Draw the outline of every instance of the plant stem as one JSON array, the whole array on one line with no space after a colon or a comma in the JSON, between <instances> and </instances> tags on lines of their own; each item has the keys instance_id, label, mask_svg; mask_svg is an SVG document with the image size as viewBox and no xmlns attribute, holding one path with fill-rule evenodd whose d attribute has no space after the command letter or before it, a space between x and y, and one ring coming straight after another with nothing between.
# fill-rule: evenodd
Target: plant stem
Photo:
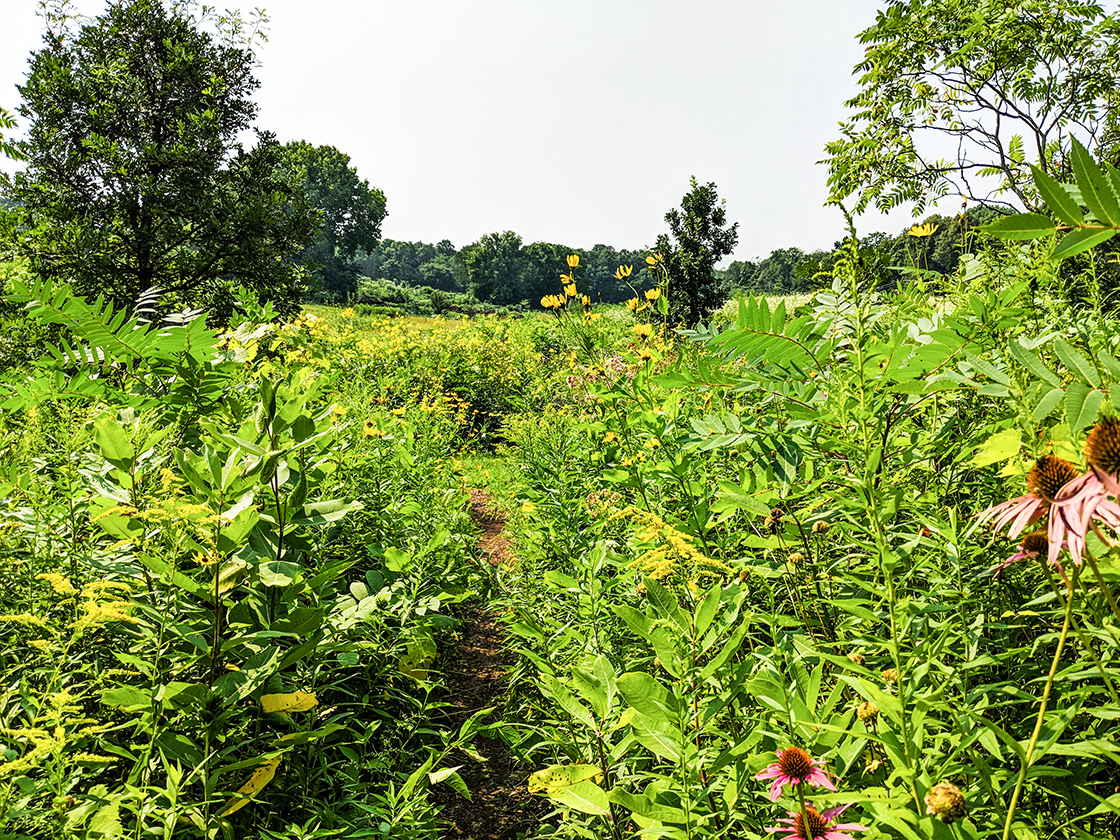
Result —
<instances>
[{"instance_id":1,"label":"plant stem","mask_svg":"<svg viewBox=\"0 0 1120 840\"><path fill-rule=\"evenodd\" d=\"M1021 795L1042 728L1050 694L1071 623L1075 586L1079 576L1079 567L1075 566L1072 579L1067 586L1067 598L1062 629L1059 636L1058 643L1043 692L1034 729L1025 754L1020 772L1008 811L1001 840L1010 840L1013 817Z\"/></svg>"}]
</instances>

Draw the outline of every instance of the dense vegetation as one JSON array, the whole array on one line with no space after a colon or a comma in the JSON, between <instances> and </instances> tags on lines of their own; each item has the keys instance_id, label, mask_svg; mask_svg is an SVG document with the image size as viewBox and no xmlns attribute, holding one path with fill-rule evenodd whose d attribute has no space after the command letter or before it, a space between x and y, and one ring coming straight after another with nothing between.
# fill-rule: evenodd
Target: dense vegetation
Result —
<instances>
[{"instance_id":1,"label":"dense vegetation","mask_svg":"<svg viewBox=\"0 0 1120 840\"><path fill-rule=\"evenodd\" d=\"M379 240L386 203L333 147L232 142L253 114L247 25L184 3L118 0L104 17L77 26L61 1L45 5L49 33L24 88L31 139L0 148L29 158L0 220L0 836L16 840L475 836L456 816L500 746L502 795L480 804L487 833L506 838L1000 838L1120 838L1120 421L1110 391L1120 379L1120 327L1111 313L1120 182L1106 142L1089 151L1073 136L1051 136L998 173L1028 213L936 216L896 237L851 235L826 254L775 251L767 261L712 270L736 239L711 184L693 183L654 249L579 251L494 233L463 249ZM1024 0L983 48L954 0L890 4L864 36L878 56L853 107L891 109L893 122L1005 81L1007 98L1062 106L1060 76L1089 98L1069 112L1089 126L1110 79L1074 64L1036 84L1032 59L1098 43L1114 20L1081 0ZM909 156L844 158L886 142L857 116L832 154L838 202L858 171L861 203L886 200L953 174ZM949 43L972 87L945 93L885 85L879 70L934 58ZM463 652L484 619L499 622L507 665L484 702L458 695L475 674ZM488 500L512 550L487 558L477 543L480 499ZM211 97L177 115L157 110L144 75L182 92L160 107ZM794 277L800 296L742 295L717 310L721 285L787 291ZM1060 36L1030 52L1032 27L1044 12ZM299 306L315 283L321 294L354 306ZM911 87L942 65L896 70ZM241 82L217 89L190 84L223 72ZM527 315L477 314L499 305L532 309ZM246 178L245 207L228 207Z\"/></svg>"}]
</instances>

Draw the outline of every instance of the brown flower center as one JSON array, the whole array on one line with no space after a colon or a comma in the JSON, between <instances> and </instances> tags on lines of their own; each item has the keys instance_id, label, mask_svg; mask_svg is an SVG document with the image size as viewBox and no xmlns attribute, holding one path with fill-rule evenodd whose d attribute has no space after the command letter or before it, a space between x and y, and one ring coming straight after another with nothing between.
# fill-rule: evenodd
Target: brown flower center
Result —
<instances>
[{"instance_id":1,"label":"brown flower center","mask_svg":"<svg viewBox=\"0 0 1120 840\"><path fill-rule=\"evenodd\" d=\"M1114 419L1108 419L1097 425L1089 435L1086 442L1086 457L1090 465L1105 473L1113 475L1120 474L1120 420Z\"/></svg>"},{"instance_id":2,"label":"brown flower center","mask_svg":"<svg viewBox=\"0 0 1120 840\"><path fill-rule=\"evenodd\" d=\"M782 752L778 762L781 772L792 779L802 780L813 770L813 763L811 757L803 750L797 747L790 747Z\"/></svg>"},{"instance_id":3,"label":"brown flower center","mask_svg":"<svg viewBox=\"0 0 1120 840\"><path fill-rule=\"evenodd\" d=\"M1025 535L1020 545L1020 550L1024 553L1035 555L1048 551L1049 541L1047 533L1040 531Z\"/></svg>"},{"instance_id":4,"label":"brown flower center","mask_svg":"<svg viewBox=\"0 0 1120 840\"><path fill-rule=\"evenodd\" d=\"M806 806L803 813L799 812L794 817L794 836L803 840L814 840L814 838L823 837L828 827L828 823L818 811L811 806Z\"/></svg>"},{"instance_id":5,"label":"brown flower center","mask_svg":"<svg viewBox=\"0 0 1120 840\"><path fill-rule=\"evenodd\" d=\"M1077 468L1071 463L1061 458L1054 456L1046 455L1038 458L1028 474L1027 485L1029 492L1038 498L1048 503L1052 503L1062 488L1078 476Z\"/></svg>"}]
</instances>

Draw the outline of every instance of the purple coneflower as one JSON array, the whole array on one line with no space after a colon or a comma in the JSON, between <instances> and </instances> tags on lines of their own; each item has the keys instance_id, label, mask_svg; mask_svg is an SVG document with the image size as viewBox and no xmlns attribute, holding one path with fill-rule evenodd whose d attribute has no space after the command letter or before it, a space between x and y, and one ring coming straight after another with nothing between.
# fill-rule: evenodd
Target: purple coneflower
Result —
<instances>
[{"instance_id":1,"label":"purple coneflower","mask_svg":"<svg viewBox=\"0 0 1120 840\"><path fill-rule=\"evenodd\" d=\"M1120 468L1120 420L1109 419L1098 424L1088 436L1085 449L1090 471L1078 477L1061 491L1055 501L1055 506L1061 509L1069 509L1070 513L1078 522L1078 528L1072 535L1069 548L1075 563L1080 564L1087 532L1093 519L1099 520L1113 528L1120 528L1120 504L1107 497L1120 495L1120 483L1117 478ZM1051 545L1051 555L1056 553Z\"/></svg>"},{"instance_id":2,"label":"purple coneflower","mask_svg":"<svg viewBox=\"0 0 1120 840\"><path fill-rule=\"evenodd\" d=\"M839 824L832 824L832 820L846 810L850 805L844 805L818 812L813 806L807 804L803 812L789 812L789 817L777 820L781 825L766 828L767 833L782 833L787 840L854 840L848 831L867 831L867 827L855 823Z\"/></svg>"},{"instance_id":3,"label":"purple coneflower","mask_svg":"<svg viewBox=\"0 0 1120 840\"><path fill-rule=\"evenodd\" d=\"M980 522L993 518L992 527L997 531L1006 526L1008 537L1014 539L1028 526L1049 514L1047 530L1048 550L1048 562L1058 566L1058 556L1064 543L1068 545L1072 555L1079 564L1089 520L1083 517L1083 509L1076 505L1071 492L1084 477L1078 475L1075 465L1057 456L1045 455L1037 459L1027 476L1028 494L996 505L980 514ZM1116 513L1120 518L1120 507Z\"/></svg>"},{"instance_id":4,"label":"purple coneflower","mask_svg":"<svg viewBox=\"0 0 1120 840\"><path fill-rule=\"evenodd\" d=\"M991 569L995 577L999 577L1006 568L1016 561L1027 558L1035 558L1048 550L1049 542L1046 532L1036 531L1024 536L1020 545L1019 551Z\"/></svg>"},{"instance_id":5,"label":"purple coneflower","mask_svg":"<svg viewBox=\"0 0 1120 840\"><path fill-rule=\"evenodd\" d=\"M788 783L795 785L806 784L824 787L835 792L835 787L824 770L820 769L824 762L820 762L814 759L805 751L797 747L791 747L785 750L777 750L778 761L770 765L754 777L758 779L774 779L769 794L771 801L775 801L781 796L784 785Z\"/></svg>"}]
</instances>

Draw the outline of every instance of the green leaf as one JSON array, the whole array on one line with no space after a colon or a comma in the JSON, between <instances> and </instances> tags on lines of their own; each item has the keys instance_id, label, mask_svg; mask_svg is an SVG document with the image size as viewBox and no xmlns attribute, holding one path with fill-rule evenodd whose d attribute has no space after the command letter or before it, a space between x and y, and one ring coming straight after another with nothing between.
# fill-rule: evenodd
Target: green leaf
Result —
<instances>
[{"instance_id":1,"label":"green leaf","mask_svg":"<svg viewBox=\"0 0 1120 840\"><path fill-rule=\"evenodd\" d=\"M1056 232L1057 227L1049 217L1039 214L1018 214L1003 217L987 225L981 226L979 230L1001 239L1024 240L1035 239Z\"/></svg>"},{"instance_id":2,"label":"green leaf","mask_svg":"<svg viewBox=\"0 0 1120 840\"><path fill-rule=\"evenodd\" d=\"M1120 203L1110 181L1081 143L1075 138L1071 141L1072 164L1075 177L1083 202L1099 221L1113 227L1120 227Z\"/></svg>"},{"instance_id":3,"label":"green leaf","mask_svg":"<svg viewBox=\"0 0 1120 840\"><path fill-rule=\"evenodd\" d=\"M102 691L101 698L102 704L123 711L133 712L146 710L151 707L152 699L150 692L136 687L123 686Z\"/></svg>"},{"instance_id":4,"label":"green leaf","mask_svg":"<svg viewBox=\"0 0 1120 840\"><path fill-rule=\"evenodd\" d=\"M1083 383L1095 388L1101 386L1101 381L1096 371L1088 361L1076 350L1060 338L1056 338L1054 342L1054 348L1058 356L1070 371Z\"/></svg>"},{"instance_id":5,"label":"green leaf","mask_svg":"<svg viewBox=\"0 0 1120 840\"><path fill-rule=\"evenodd\" d=\"M258 568L259 576L262 584L271 587L283 587L294 583L300 574L300 567L298 563L286 561L269 560L261 563Z\"/></svg>"},{"instance_id":6,"label":"green leaf","mask_svg":"<svg viewBox=\"0 0 1120 840\"><path fill-rule=\"evenodd\" d=\"M1029 350L1021 345L1018 340L1012 340L1007 347L1015 359L1037 377L1044 380L1056 388L1061 384L1057 375L1051 371Z\"/></svg>"},{"instance_id":7,"label":"green leaf","mask_svg":"<svg viewBox=\"0 0 1120 840\"><path fill-rule=\"evenodd\" d=\"M1035 184L1047 206L1063 223L1076 227L1081 226L1084 222L1084 217L1079 206L1062 184L1037 167L1030 165Z\"/></svg>"},{"instance_id":8,"label":"green leaf","mask_svg":"<svg viewBox=\"0 0 1120 840\"><path fill-rule=\"evenodd\" d=\"M604 791L594 782L590 780L585 780L553 794L549 794L549 798L556 802L578 811L596 816L610 816L610 804Z\"/></svg>"},{"instance_id":9,"label":"green leaf","mask_svg":"<svg viewBox=\"0 0 1120 840\"><path fill-rule=\"evenodd\" d=\"M472 799L470 792L466 784L456 771L462 767L462 765L449 768L445 768L429 773L429 783L434 785L445 782L470 802Z\"/></svg>"},{"instance_id":10,"label":"green leaf","mask_svg":"<svg viewBox=\"0 0 1120 840\"><path fill-rule=\"evenodd\" d=\"M1097 245L1109 240L1118 232L1113 229L1104 229L1087 227L1069 232L1058 244L1051 255L1052 259L1058 260L1068 258L1089 250Z\"/></svg>"},{"instance_id":11,"label":"green leaf","mask_svg":"<svg viewBox=\"0 0 1120 840\"><path fill-rule=\"evenodd\" d=\"M1076 432L1092 424L1097 418L1100 406L1104 398L1104 394L1098 390L1091 390L1077 381L1070 384L1066 392L1066 415L1071 431Z\"/></svg>"},{"instance_id":12,"label":"green leaf","mask_svg":"<svg viewBox=\"0 0 1120 840\"><path fill-rule=\"evenodd\" d=\"M674 725L678 717L677 699L652 676L643 672L628 672L617 678L616 685L624 700L633 708L655 721Z\"/></svg>"},{"instance_id":13,"label":"green leaf","mask_svg":"<svg viewBox=\"0 0 1120 840\"><path fill-rule=\"evenodd\" d=\"M134 466L135 451L124 430L113 418L107 415L102 415L93 422L95 439L106 461L123 471L131 473Z\"/></svg>"},{"instance_id":14,"label":"green leaf","mask_svg":"<svg viewBox=\"0 0 1120 840\"><path fill-rule=\"evenodd\" d=\"M680 744L681 738L679 728L653 719L638 712L634 717L631 722L633 736L635 741L656 755L664 759L675 762L681 760Z\"/></svg>"},{"instance_id":15,"label":"green leaf","mask_svg":"<svg viewBox=\"0 0 1120 840\"><path fill-rule=\"evenodd\" d=\"M1054 388L1047 392L1040 400L1034 410L1032 415L1034 420L1038 422L1049 416L1062 400L1064 393L1061 388Z\"/></svg>"},{"instance_id":16,"label":"green leaf","mask_svg":"<svg viewBox=\"0 0 1120 840\"><path fill-rule=\"evenodd\" d=\"M973 465L980 467L985 466L1012 458L1018 453L1021 445L1021 432L1016 429L1008 429L995 434L977 447L977 452L973 459Z\"/></svg>"}]
</instances>

